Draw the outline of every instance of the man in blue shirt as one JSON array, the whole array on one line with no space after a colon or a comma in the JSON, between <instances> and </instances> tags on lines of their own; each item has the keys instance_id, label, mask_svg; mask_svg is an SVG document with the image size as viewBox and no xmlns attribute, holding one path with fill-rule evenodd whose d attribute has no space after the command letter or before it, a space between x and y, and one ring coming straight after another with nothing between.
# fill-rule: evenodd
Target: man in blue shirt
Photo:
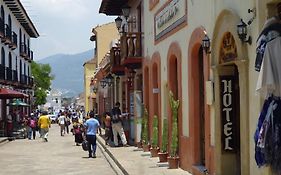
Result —
<instances>
[{"instance_id":1,"label":"man in blue shirt","mask_svg":"<svg viewBox=\"0 0 281 175\"><path fill-rule=\"evenodd\" d=\"M95 116L94 112L92 110L89 115L90 115L90 119L87 120L84 125L85 125L86 129L86 139L88 142L88 144L89 158L94 157L92 158L96 158L96 136L97 130L100 126L99 121L94 118Z\"/></svg>"}]
</instances>

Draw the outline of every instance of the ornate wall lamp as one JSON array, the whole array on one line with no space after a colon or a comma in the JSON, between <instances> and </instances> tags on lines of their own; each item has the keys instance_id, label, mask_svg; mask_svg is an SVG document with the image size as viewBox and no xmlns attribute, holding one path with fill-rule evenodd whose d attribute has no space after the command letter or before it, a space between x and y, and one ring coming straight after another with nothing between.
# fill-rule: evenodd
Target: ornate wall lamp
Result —
<instances>
[{"instance_id":1,"label":"ornate wall lamp","mask_svg":"<svg viewBox=\"0 0 281 175\"><path fill-rule=\"evenodd\" d=\"M106 82L109 87L113 85L114 78L110 73L108 76L107 74L106 81Z\"/></svg>"},{"instance_id":2,"label":"ornate wall lamp","mask_svg":"<svg viewBox=\"0 0 281 175\"><path fill-rule=\"evenodd\" d=\"M247 25L243 20L242 18L239 24L237 24L237 33L240 39L243 43L249 43L250 45L252 44L252 40L251 36L248 36L248 39L246 39L247 37Z\"/></svg>"},{"instance_id":3,"label":"ornate wall lamp","mask_svg":"<svg viewBox=\"0 0 281 175\"><path fill-rule=\"evenodd\" d=\"M104 79L102 79L101 81L100 79L100 84L102 88L106 88L105 87L107 83L108 82Z\"/></svg>"},{"instance_id":4,"label":"ornate wall lamp","mask_svg":"<svg viewBox=\"0 0 281 175\"><path fill-rule=\"evenodd\" d=\"M202 40L202 47L206 54L210 54L211 53L210 48L210 40L207 34L205 34L204 38Z\"/></svg>"},{"instance_id":5,"label":"ornate wall lamp","mask_svg":"<svg viewBox=\"0 0 281 175\"><path fill-rule=\"evenodd\" d=\"M130 15L130 11L131 7L127 5L123 6L121 10L122 10L122 15L124 16L126 24L128 25L128 23L132 23L133 24L133 28L136 28L136 17L134 16L131 17L131 19L129 19ZM115 20L116 26L120 33L125 33L124 28L123 30L122 23L123 21L121 17L119 15Z\"/></svg>"}]
</instances>

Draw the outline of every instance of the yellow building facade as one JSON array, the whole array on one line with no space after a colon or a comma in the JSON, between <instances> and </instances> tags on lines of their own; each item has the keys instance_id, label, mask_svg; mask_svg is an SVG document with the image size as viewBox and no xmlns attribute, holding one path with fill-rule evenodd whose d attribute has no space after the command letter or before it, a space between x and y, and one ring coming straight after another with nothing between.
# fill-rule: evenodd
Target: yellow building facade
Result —
<instances>
[{"instance_id":1,"label":"yellow building facade","mask_svg":"<svg viewBox=\"0 0 281 175\"><path fill-rule=\"evenodd\" d=\"M100 25L97 26L92 29L92 35L90 39L94 44L94 54L93 59L90 60L84 64L84 82L85 104L85 111L87 112L92 110L96 107L98 107L99 97L100 96L96 94L96 91L92 89L95 88L99 88L97 82L94 78L95 75L97 71L98 66L105 56L109 49L111 41L115 39L118 39L119 35L114 22L109 23Z\"/></svg>"}]
</instances>

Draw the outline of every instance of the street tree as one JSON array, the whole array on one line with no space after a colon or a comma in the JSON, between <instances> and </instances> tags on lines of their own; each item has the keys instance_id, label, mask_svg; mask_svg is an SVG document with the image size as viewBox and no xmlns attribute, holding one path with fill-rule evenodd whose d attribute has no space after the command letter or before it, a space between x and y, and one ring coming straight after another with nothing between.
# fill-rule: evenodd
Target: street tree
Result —
<instances>
[{"instance_id":1,"label":"street tree","mask_svg":"<svg viewBox=\"0 0 281 175\"><path fill-rule=\"evenodd\" d=\"M46 103L47 91L51 89L51 82L54 78L51 74L51 68L49 64L43 64L37 63L33 61L31 64L31 67L32 75L34 78L34 92L35 100L34 104L35 106L44 104Z\"/></svg>"}]
</instances>

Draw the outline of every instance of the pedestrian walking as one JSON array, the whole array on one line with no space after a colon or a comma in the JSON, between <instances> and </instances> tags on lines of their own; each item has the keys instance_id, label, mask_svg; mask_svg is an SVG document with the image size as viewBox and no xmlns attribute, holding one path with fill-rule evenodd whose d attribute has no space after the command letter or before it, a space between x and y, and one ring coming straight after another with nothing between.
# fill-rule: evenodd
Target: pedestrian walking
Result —
<instances>
[{"instance_id":1,"label":"pedestrian walking","mask_svg":"<svg viewBox=\"0 0 281 175\"><path fill-rule=\"evenodd\" d=\"M43 111L41 116L40 116L38 121L38 125L40 129L40 134L41 138L45 140L47 143L48 141L48 135L49 129L51 126L51 122L48 116L48 112L47 111Z\"/></svg>"},{"instance_id":2,"label":"pedestrian walking","mask_svg":"<svg viewBox=\"0 0 281 175\"><path fill-rule=\"evenodd\" d=\"M88 114L90 115L90 119L87 120L84 125L85 125L86 131L86 139L88 142L88 146L89 158L94 157L92 158L96 158L96 136L97 130L100 126L99 121L94 118L95 116L94 112L92 111Z\"/></svg>"},{"instance_id":3,"label":"pedestrian walking","mask_svg":"<svg viewBox=\"0 0 281 175\"><path fill-rule=\"evenodd\" d=\"M65 113L65 129L67 134L69 134L69 125L71 124L70 113Z\"/></svg>"},{"instance_id":4,"label":"pedestrian walking","mask_svg":"<svg viewBox=\"0 0 281 175\"><path fill-rule=\"evenodd\" d=\"M114 140L114 145L117 147L119 145L118 142L118 133L120 137L122 142L123 146L128 146L127 143L126 137L124 131L121 120L121 116L120 103L116 101L115 106L112 110L112 117L111 119L112 129Z\"/></svg>"},{"instance_id":5,"label":"pedestrian walking","mask_svg":"<svg viewBox=\"0 0 281 175\"><path fill-rule=\"evenodd\" d=\"M80 145L83 141L83 135L82 137L83 130L83 126L78 123L74 123L73 126L73 132L75 139L76 146L80 146Z\"/></svg>"},{"instance_id":6,"label":"pedestrian walking","mask_svg":"<svg viewBox=\"0 0 281 175\"><path fill-rule=\"evenodd\" d=\"M28 128L28 139L30 140L32 139L32 135L34 140L35 140L36 134L36 129L37 123L36 118L35 118L33 113L31 113L31 115L29 119L28 120L28 124L27 122Z\"/></svg>"},{"instance_id":7,"label":"pedestrian walking","mask_svg":"<svg viewBox=\"0 0 281 175\"><path fill-rule=\"evenodd\" d=\"M64 112L62 112L58 115L60 115L58 118L58 123L60 127L60 132L61 136L64 136L65 132L65 117Z\"/></svg>"},{"instance_id":8,"label":"pedestrian walking","mask_svg":"<svg viewBox=\"0 0 281 175\"><path fill-rule=\"evenodd\" d=\"M109 112L107 112L106 111L104 120L105 130L105 136L104 134L105 138L104 136L105 140L105 144L108 145L109 143L110 140L111 142L112 134L111 121L111 117Z\"/></svg>"}]
</instances>

